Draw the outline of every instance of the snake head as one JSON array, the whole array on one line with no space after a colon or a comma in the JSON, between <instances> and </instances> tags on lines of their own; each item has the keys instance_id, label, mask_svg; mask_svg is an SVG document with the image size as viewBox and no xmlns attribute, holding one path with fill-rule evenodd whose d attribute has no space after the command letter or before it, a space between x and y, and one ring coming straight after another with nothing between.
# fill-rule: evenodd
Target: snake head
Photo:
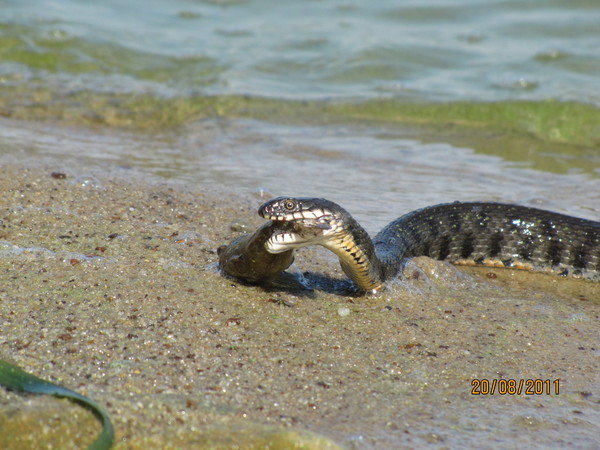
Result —
<instances>
[{"instance_id":1,"label":"snake head","mask_svg":"<svg viewBox=\"0 0 600 450\"><path fill-rule=\"evenodd\" d=\"M340 209L338 205L327 200L319 198L285 197L278 197L267 202L260 207L258 211L259 215L266 219L277 221L288 221L297 223L307 227L317 228L325 231L332 229L331 222L335 217L335 211Z\"/></svg>"},{"instance_id":2,"label":"snake head","mask_svg":"<svg viewBox=\"0 0 600 450\"><path fill-rule=\"evenodd\" d=\"M342 216L347 213L338 205L330 201L319 198L289 197L279 197L265 203L260 207L258 212L261 217L274 221L288 223L293 226L282 233L275 233L265 245L268 251L272 253L282 252L289 249L298 248L310 245L324 245L329 238L339 232Z\"/></svg>"}]
</instances>

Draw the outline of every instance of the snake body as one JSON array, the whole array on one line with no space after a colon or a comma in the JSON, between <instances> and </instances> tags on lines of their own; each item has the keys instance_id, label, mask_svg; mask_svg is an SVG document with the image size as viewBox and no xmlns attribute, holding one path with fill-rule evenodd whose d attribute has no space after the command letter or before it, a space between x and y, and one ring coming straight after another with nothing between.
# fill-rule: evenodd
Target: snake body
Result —
<instances>
[{"instance_id":1,"label":"snake body","mask_svg":"<svg viewBox=\"0 0 600 450\"><path fill-rule=\"evenodd\" d=\"M326 199L279 197L261 205L259 215L270 220L296 223L294 233L275 234L265 242L266 251L274 254L305 246L317 244L326 247L338 256L343 270L362 291L378 291L386 281L399 273L405 258L425 256L458 264L495 266L543 271L600 281L600 222L570 216L540 209L516 205L486 202L450 203L427 207L406 214L387 225L372 240L364 229L349 213L337 204Z\"/></svg>"}]
</instances>

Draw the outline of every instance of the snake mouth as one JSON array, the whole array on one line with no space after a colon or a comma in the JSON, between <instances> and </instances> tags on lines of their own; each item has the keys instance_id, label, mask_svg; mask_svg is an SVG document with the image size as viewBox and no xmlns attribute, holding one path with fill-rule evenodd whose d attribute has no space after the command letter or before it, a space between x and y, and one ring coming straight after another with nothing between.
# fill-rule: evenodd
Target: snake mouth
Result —
<instances>
[{"instance_id":1,"label":"snake mouth","mask_svg":"<svg viewBox=\"0 0 600 450\"><path fill-rule=\"evenodd\" d=\"M329 225L316 223L314 219L302 219L286 220L278 217L277 221L290 224L292 228L279 231L273 234L265 243L265 247L269 253L281 253L290 250L312 245L323 244L326 237L324 232L330 229Z\"/></svg>"},{"instance_id":2,"label":"snake mouth","mask_svg":"<svg viewBox=\"0 0 600 450\"><path fill-rule=\"evenodd\" d=\"M280 253L305 246L310 244L310 240L305 238L300 234L293 232L281 232L279 233L275 233L269 238L265 244L265 247L269 253Z\"/></svg>"}]
</instances>

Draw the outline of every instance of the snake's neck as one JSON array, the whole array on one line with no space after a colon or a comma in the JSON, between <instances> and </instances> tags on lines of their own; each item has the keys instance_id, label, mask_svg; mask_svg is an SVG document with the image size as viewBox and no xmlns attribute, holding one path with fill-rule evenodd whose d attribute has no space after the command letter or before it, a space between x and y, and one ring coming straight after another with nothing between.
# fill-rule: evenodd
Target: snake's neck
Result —
<instances>
[{"instance_id":1,"label":"snake's neck","mask_svg":"<svg viewBox=\"0 0 600 450\"><path fill-rule=\"evenodd\" d=\"M381 261L377 257L372 240L364 228L348 214L343 220L335 221L332 224L334 231L322 245L337 255L344 273L362 290L375 293L384 286L384 279Z\"/></svg>"}]
</instances>

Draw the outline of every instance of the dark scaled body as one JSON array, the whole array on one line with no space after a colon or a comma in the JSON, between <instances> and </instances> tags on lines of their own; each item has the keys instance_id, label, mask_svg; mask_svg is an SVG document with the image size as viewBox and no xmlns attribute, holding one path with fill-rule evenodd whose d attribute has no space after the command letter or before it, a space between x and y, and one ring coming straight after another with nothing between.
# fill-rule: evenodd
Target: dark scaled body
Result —
<instances>
[{"instance_id":1,"label":"dark scaled body","mask_svg":"<svg viewBox=\"0 0 600 450\"><path fill-rule=\"evenodd\" d=\"M532 269L582 277L600 281L600 222L573 217L539 209L516 205L483 202L463 203L456 202L428 207L411 212L388 224L373 240L377 255L381 263L381 276L385 279L397 273L402 259L421 255L456 263Z\"/></svg>"}]
</instances>

